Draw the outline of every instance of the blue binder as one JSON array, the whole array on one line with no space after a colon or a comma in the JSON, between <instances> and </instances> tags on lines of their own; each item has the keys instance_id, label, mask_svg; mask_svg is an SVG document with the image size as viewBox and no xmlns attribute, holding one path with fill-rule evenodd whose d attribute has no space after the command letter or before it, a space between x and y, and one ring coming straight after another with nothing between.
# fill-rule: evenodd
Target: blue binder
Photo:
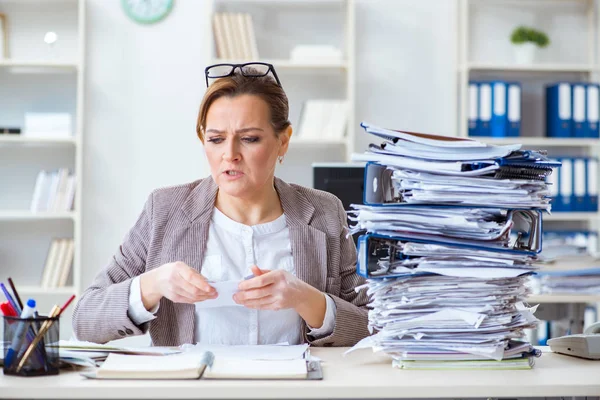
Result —
<instances>
[{"instance_id":1,"label":"blue binder","mask_svg":"<svg viewBox=\"0 0 600 400\"><path fill-rule=\"evenodd\" d=\"M600 103L600 84L592 83L588 83L586 86L586 118L587 126L586 131L587 137L596 138L600 137L599 123Z\"/></svg>"},{"instance_id":2,"label":"blue binder","mask_svg":"<svg viewBox=\"0 0 600 400\"><path fill-rule=\"evenodd\" d=\"M586 84L582 83L575 83L571 85L571 102L572 116L571 137L582 138L587 137L586 105Z\"/></svg>"},{"instance_id":3,"label":"blue binder","mask_svg":"<svg viewBox=\"0 0 600 400\"><path fill-rule=\"evenodd\" d=\"M570 137L571 133L572 116L571 107L571 84L563 82L546 87L546 129L548 137Z\"/></svg>"},{"instance_id":4,"label":"blue binder","mask_svg":"<svg viewBox=\"0 0 600 400\"><path fill-rule=\"evenodd\" d=\"M567 212L573 211L572 201L573 191L573 164L571 158L563 158L560 160L562 165L560 169L559 176L559 183L560 211Z\"/></svg>"},{"instance_id":5,"label":"blue binder","mask_svg":"<svg viewBox=\"0 0 600 400\"><path fill-rule=\"evenodd\" d=\"M548 188L550 192L551 203L552 207L552 211L560 212L560 208L559 185L559 178L560 168L557 168L549 175L546 181L549 185ZM554 159L550 161L559 162L559 160Z\"/></svg>"},{"instance_id":6,"label":"blue binder","mask_svg":"<svg viewBox=\"0 0 600 400\"><path fill-rule=\"evenodd\" d=\"M469 82L468 99L468 133L470 137L475 137L479 136L479 99L479 86L478 82L471 81Z\"/></svg>"},{"instance_id":7,"label":"blue binder","mask_svg":"<svg viewBox=\"0 0 600 400\"><path fill-rule=\"evenodd\" d=\"M478 136L491 136L492 108L492 85L488 82L480 82L479 85L479 117Z\"/></svg>"},{"instance_id":8,"label":"blue binder","mask_svg":"<svg viewBox=\"0 0 600 400\"><path fill-rule=\"evenodd\" d=\"M507 137L516 137L520 136L521 122L521 111L522 93L521 84L517 82L508 82L507 110L508 124Z\"/></svg>"},{"instance_id":9,"label":"blue binder","mask_svg":"<svg viewBox=\"0 0 600 400\"><path fill-rule=\"evenodd\" d=\"M572 197L572 211L581 212L588 211L586 190L587 182L586 160L583 158L580 157L572 159L573 167L573 179L572 186L573 184Z\"/></svg>"},{"instance_id":10,"label":"blue binder","mask_svg":"<svg viewBox=\"0 0 600 400\"><path fill-rule=\"evenodd\" d=\"M595 157L591 157L586 160L586 197L587 199L586 206L587 204L586 211L594 212L598 212L598 159Z\"/></svg>"},{"instance_id":11,"label":"blue binder","mask_svg":"<svg viewBox=\"0 0 600 400\"><path fill-rule=\"evenodd\" d=\"M497 138L503 138L507 136L508 129L507 100L507 86L506 82L500 81L491 81L492 89L492 105L491 136Z\"/></svg>"}]
</instances>

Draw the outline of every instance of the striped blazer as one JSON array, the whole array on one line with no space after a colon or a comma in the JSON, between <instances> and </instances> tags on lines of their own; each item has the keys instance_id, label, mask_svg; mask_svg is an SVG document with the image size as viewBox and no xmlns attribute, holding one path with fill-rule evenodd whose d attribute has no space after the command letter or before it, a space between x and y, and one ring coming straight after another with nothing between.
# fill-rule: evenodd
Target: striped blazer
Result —
<instances>
[{"instance_id":1,"label":"striped blazer","mask_svg":"<svg viewBox=\"0 0 600 400\"><path fill-rule=\"evenodd\" d=\"M192 183L154 190L149 197L141 214L107 267L100 271L89 288L83 293L74 311L73 322L74 333L78 339L101 343L129 336L144 334L149 330L153 345L162 346L174 346L194 342L195 308L193 304L175 303L165 298L161 299L156 319L137 327L128 316L129 296L131 280L142 273L170 262L181 261L201 272L218 186L210 176ZM368 299L365 290L355 292L355 287L364 281L355 273L356 248L351 237L346 238L347 220L341 201L333 195L322 191L287 183L275 177L275 187L279 195L289 229L292 253L298 278L330 295L336 304L335 326L331 335L314 340L307 335L308 329L305 323L302 327L305 342L318 346L350 346L368 335L366 306Z\"/></svg>"}]
</instances>

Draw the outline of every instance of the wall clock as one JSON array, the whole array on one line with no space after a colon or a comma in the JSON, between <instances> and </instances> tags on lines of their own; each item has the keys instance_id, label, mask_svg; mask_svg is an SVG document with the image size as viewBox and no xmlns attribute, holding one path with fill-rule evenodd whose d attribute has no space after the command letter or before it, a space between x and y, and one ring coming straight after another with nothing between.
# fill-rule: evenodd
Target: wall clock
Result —
<instances>
[{"instance_id":1,"label":"wall clock","mask_svg":"<svg viewBox=\"0 0 600 400\"><path fill-rule=\"evenodd\" d=\"M122 0L122 5L125 12L131 19L139 23L148 24L154 23L159 21L166 17L172 9L174 0Z\"/></svg>"}]
</instances>

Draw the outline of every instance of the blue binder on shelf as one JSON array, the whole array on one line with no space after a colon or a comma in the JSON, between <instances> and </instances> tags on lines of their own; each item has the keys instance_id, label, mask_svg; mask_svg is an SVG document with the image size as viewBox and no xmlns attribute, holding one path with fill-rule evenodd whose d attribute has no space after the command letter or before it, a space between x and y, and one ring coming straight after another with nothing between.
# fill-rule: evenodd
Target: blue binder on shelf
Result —
<instances>
[{"instance_id":1,"label":"blue binder on shelf","mask_svg":"<svg viewBox=\"0 0 600 400\"><path fill-rule=\"evenodd\" d=\"M491 136L497 138L503 138L507 136L508 128L507 97L507 86L506 82L500 81L491 81L492 89L492 103Z\"/></svg>"},{"instance_id":2,"label":"blue binder on shelf","mask_svg":"<svg viewBox=\"0 0 600 400\"><path fill-rule=\"evenodd\" d=\"M487 82L479 82L479 107L478 111L479 117L479 123L477 136L481 136L488 137L492 135L491 129L492 117L492 87L491 83Z\"/></svg>"},{"instance_id":3,"label":"blue binder on shelf","mask_svg":"<svg viewBox=\"0 0 600 400\"><path fill-rule=\"evenodd\" d=\"M586 131L586 137L595 138L600 138L600 132L599 115L600 111L600 84L592 83L586 83L586 120L587 124Z\"/></svg>"},{"instance_id":4,"label":"blue binder on shelf","mask_svg":"<svg viewBox=\"0 0 600 400\"><path fill-rule=\"evenodd\" d=\"M572 116L571 99L571 84L562 82L552 85L546 87L546 131L548 137L570 137L571 133Z\"/></svg>"},{"instance_id":5,"label":"blue binder on shelf","mask_svg":"<svg viewBox=\"0 0 600 400\"><path fill-rule=\"evenodd\" d=\"M586 211L593 212L598 212L598 159L595 157L591 157L586 160Z\"/></svg>"},{"instance_id":6,"label":"blue binder on shelf","mask_svg":"<svg viewBox=\"0 0 600 400\"><path fill-rule=\"evenodd\" d=\"M586 159L579 157L572 159L573 177L572 185L573 185L571 202L572 206L572 211L579 212L587 211L588 208L587 203L587 197L586 190L587 184L586 180L587 174Z\"/></svg>"},{"instance_id":7,"label":"blue binder on shelf","mask_svg":"<svg viewBox=\"0 0 600 400\"><path fill-rule=\"evenodd\" d=\"M572 116L571 137L580 138L588 137L587 131L586 110L586 83L573 83L571 86L571 102Z\"/></svg>"},{"instance_id":8,"label":"blue binder on shelf","mask_svg":"<svg viewBox=\"0 0 600 400\"><path fill-rule=\"evenodd\" d=\"M560 161L562 165L559 172L559 184L560 212L568 212L573 211L572 199L573 193L573 164L571 158L561 158Z\"/></svg>"},{"instance_id":9,"label":"blue binder on shelf","mask_svg":"<svg viewBox=\"0 0 600 400\"><path fill-rule=\"evenodd\" d=\"M508 217L515 223L509 234L511 238L509 245L500 247L492 241L462 241L462 239L422 237L418 235L406 235L390 236L373 233L368 233L359 237L358 242L357 273L366 278L385 278L405 276L408 274L397 274L383 268L379 261L385 259L391 263L395 260L406 258L398 246L399 242L411 242L433 244L472 250L519 253L524 255L535 256L542 251L542 213L538 210L510 210ZM430 274L417 271L417 275Z\"/></svg>"},{"instance_id":10,"label":"blue binder on shelf","mask_svg":"<svg viewBox=\"0 0 600 400\"><path fill-rule=\"evenodd\" d=\"M479 86L478 82L470 81L468 91L468 136L473 137L479 136L479 123L480 125L479 116Z\"/></svg>"},{"instance_id":11,"label":"blue binder on shelf","mask_svg":"<svg viewBox=\"0 0 600 400\"><path fill-rule=\"evenodd\" d=\"M507 110L508 124L507 137L516 137L520 136L521 124L521 111L522 93L521 84L517 82L508 82Z\"/></svg>"}]
</instances>

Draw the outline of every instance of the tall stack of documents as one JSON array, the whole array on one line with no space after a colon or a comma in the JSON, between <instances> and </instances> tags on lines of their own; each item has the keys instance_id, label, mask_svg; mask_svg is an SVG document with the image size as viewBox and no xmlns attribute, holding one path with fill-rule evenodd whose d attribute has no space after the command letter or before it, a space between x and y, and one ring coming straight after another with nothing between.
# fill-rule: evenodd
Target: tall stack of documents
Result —
<instances>
[{"instance_id":1,"label":"tall stack of documents","mask_svg":"<svg viewBox=\"0 0 600 400\"><path fill-rule=\"evenodd\" d=\"M369 347L391 354L396 367L409 369L455 368L531 368L536 351L524 339L524 329L534 327L537 320L523 301L530 292L526 281L536 268L532 265L542 246L541 211L550 209L546 179L559 164L549 161L542 151L522 151L520 145L491 146L472 140L389 130L363 123L366 132L377 137L381 143L371 144L367 152L353 155L353 160L366 161L364 205L351 205L351 233L366 232L359 240L357 271L368 279L366 285L370 296L369 327L374 334L356 347Z\"/></svg>"}]
</instances>

